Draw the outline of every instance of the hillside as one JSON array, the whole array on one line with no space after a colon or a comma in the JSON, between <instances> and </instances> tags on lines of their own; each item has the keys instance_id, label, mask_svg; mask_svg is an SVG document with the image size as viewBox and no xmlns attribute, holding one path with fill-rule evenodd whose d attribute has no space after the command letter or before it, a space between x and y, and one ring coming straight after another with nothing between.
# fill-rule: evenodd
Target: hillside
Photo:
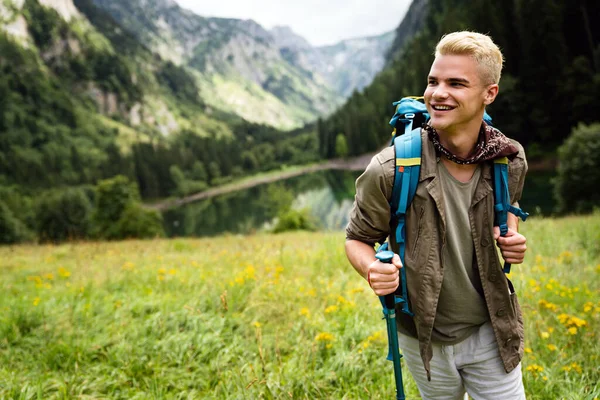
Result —
<instances>
[{"instance_id":1,"label":"hillside","mask_svg":"<svg viewBox=\"0 0 600 400\"><path fill-rule=\"evenodd\" d=\"M281 55L273 37L268 31L254 21L223 18L204 18L180 7L173 1L161 0L123 2L116 0L94 0L96 5L110 13L121 25L126 26L143 43L166 59L193 70L202 90L204 101L214 107L231 111L251 122L262 123L285 129L291 129L330 113L341 103L341 97L323 83L313 79L310 73L287 62Z\"/></svg>"}]
</instances>

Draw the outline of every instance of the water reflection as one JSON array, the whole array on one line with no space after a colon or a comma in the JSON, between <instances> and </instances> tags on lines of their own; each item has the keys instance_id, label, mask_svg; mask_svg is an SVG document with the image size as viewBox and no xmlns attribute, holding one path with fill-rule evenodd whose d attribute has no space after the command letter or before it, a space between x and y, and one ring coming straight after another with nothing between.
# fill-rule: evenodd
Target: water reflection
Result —
<instances>
[{"instance_id":1,"label":"water reflection","mask_svg":"<svg viewBox=\"0 0 600 400\"><path fill-rule=\"evenodd\" d=\"M354 182L359 173L342 171L323 171L289 179L284 181L263 185L197 202L164 212L165 230L168 236L211 236L226 233L249 233L268 228L281 212L291 207L295 209L307 208L314 218L320 229L341 229L347 224L347 218L354 196Z\"/></svg>"}]
</instances>

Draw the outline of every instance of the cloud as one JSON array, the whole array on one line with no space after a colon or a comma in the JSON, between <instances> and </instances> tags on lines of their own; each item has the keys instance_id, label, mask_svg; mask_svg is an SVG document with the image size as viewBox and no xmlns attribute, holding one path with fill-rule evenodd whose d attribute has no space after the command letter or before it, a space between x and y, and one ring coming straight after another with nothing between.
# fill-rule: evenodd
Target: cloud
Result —
<instances>
[{"instance_id":1,"label":"cloud","mask_svg":"<svg viewBox=\"0 0 600 400\"><path fill-rule=\"evenodd\" d=\"M314 45L333 44L343 39L381 34L395 29L400 23L412 0L397 0L393 1L375 0L332 0L328 1L316 0L293 1L287 0L224 0L205 2L194 0L176 0L182 7L189 9L202 16L229 17L243 19L252 19L269 29L277 25L287 25Z\"/></svg>"}]
</instances>

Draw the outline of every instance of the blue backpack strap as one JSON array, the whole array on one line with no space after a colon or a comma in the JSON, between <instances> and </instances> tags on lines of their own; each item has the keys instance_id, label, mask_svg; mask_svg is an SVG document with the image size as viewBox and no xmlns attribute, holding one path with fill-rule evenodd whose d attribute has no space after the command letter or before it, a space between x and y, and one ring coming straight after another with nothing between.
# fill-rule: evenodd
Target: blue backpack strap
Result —
<instances>
[{"instance_id":1,"label":"blue backpack strap","mask_svg":"<svg viewBox=\"0 0 600 400\"><path fill-rule=\"evenodd\" d=\"M399 247L399 255L403 266L405 261L406 232L405 227L407 210L415 195L419 179L421 159L421 127L413 130L410 133L396 137L394 141L396 164L392 194L391 205L393 226L395 226L395 239ZM401 304L402 311L409 316L415 315L409 310L408 301L406 281L406 273L404 268L401 269L401 286L396 293L395 300L395 304Z\"/></svg>"},{"instance_id":2,"label":"blue backpack strap","mask_svg":"<svg viewBox=\"0 0 600 400\"><path fill-rule=\"evenodd\" d=\"M494 225L499 227L501 236L505 236L508 232L508 227L507 223L508 211L525 221L529 214L525 212L521 209L513 206L510 202L510 197L508 181L508 159L505 157L494 160L494 190L495 206L494 204L495 220ZM511 264L506 262L503 269L504 273L510 274Z\"/></svg>"}]
</instances>

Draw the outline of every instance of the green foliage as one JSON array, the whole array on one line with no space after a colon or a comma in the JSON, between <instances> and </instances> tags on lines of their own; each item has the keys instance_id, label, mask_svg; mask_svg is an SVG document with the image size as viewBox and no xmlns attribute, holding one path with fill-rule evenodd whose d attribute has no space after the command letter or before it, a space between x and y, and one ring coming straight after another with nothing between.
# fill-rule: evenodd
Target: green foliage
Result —
<instances>
[{"instance_id":1,"label":"green foliage","mask_svg":"<svg viewBox=\"0 0 600 400\"><path fill-rule=\"evenodd\" d=\"M208 188L208 184L205 181L201 180L188 179L178 166L172 165L170 168L171 179L172 178L176 186L176 188L173 193L178 196L184 196L189 194L196 193L200 192ZM199 168L196 171L198 176L206 176L205 171L199 169L200 164L195 164L196 168Z\"/></svg>"},{"instance_id":2,"label":"green foliage","mask_svg":"<svg viewBox=\"0 0 600 400\"><path fill-rule=\"evenodd\" d=\"M157 73L158 81L166 85L171 91L173 95L184 101L190 102L194 104L200 104L200 99L197 85L194 77L187 72L184 68L169 61L161 66L161 68Z\"/></svg>"},{"instance_id":3,"label":"green foliage","mask_svg":"<svg viewBox=\"0 0 600 400\"><path fill-rule=\"evenodd\" d=\"M555 184L555 194L558 204L559 212L568 212L579 213L592 211L594 207L600 206L600 123L589 125L580 124L573 132L558 150L559 160L558 173Z\"/></svg>"},{"instance_id":4,"label":"green foliage","mask_svg":"<svg viewBox=\"0 0 600 400\"><path fill-rule=\"evenodd\" d=\"M12 212L6 204L0 199L0 244L11 244L16 243L30 239L31 235L24 224L14 216Z\"/></svg>"},{"instance_id":5,"label":"green foliage","mask_svg":"<svg viewBox=\"0 0 600 400\"><path fill-rule=\"evenodd\" d=\"M139 203L130 203L125 209L117 222L109 227L104 236L108 239L146 238L164 237L164 233L161 214L157 211L144 209Z\"/></svg>"},{"instance_id":6,"label":"green foliage","mask_svg":"<svg viewBox=\"0 0 600 400\"><path fill-rule=\"evenodd\" d=\"M335 148L336 154L339 157L346 157L348 154L348 147L346 139L344 135L344 134L341 133L336 136L336 144Z\"/></svg>"},{"instance_id":7,"label":"green foliage","mask_svg":"<svg viewBox=\"0 0 600 400\"><path fill-rule=\"evenodd\" d=\"M58 189L43 193L39 198L36 208L36 225L38 236L41 241L50 241L57 242L67 240L86 238L90 232L91 224L92 206L91 202L83 188L77 188L73 187L62 190Z\"/></svg>"},{"instance_id":8,"label":"green foliage","mask_svg":"<svg viewBox=\"0 0 600 400\"><path fill-rule=\"evenodd\" d=\"M116 177L99 182L96 188L96 207L93 217L95 235L101 238L112 240L138 237L145 238L160 236L164 236L162 225L162 217L157 211L144 209L140 203L139 191L136 184L131 182L125 176L116 176Z\"/></svg>"},{"instance_id":9,"label":"green foliage","mask_svg":"<svg viewBox=\"0 0 600 400\"><path fill-rule=\"evenodd\" d=\"M289 231L301 230L312 231L316 231L316 224L314 220L307 209L295 210L297 209L290 209L282 212L279 216L276 224L273 229L273 233L279 233Z\"/></svg>"},{"instance_id":10,"label":"green foliage","mask_svg":"<svg viewBox=\"0 0 600 400\"><path fill-rule=\"evenodd\" d=\"M99 237L114 237L119 235L113 233L115 225L120 219L126 209L140 200L139 191L135 183L131 183L127 177L120 175L99 182L96 188L96 203L93 217L94 225L94 229Z\"/></svg>"}]
</instances>

